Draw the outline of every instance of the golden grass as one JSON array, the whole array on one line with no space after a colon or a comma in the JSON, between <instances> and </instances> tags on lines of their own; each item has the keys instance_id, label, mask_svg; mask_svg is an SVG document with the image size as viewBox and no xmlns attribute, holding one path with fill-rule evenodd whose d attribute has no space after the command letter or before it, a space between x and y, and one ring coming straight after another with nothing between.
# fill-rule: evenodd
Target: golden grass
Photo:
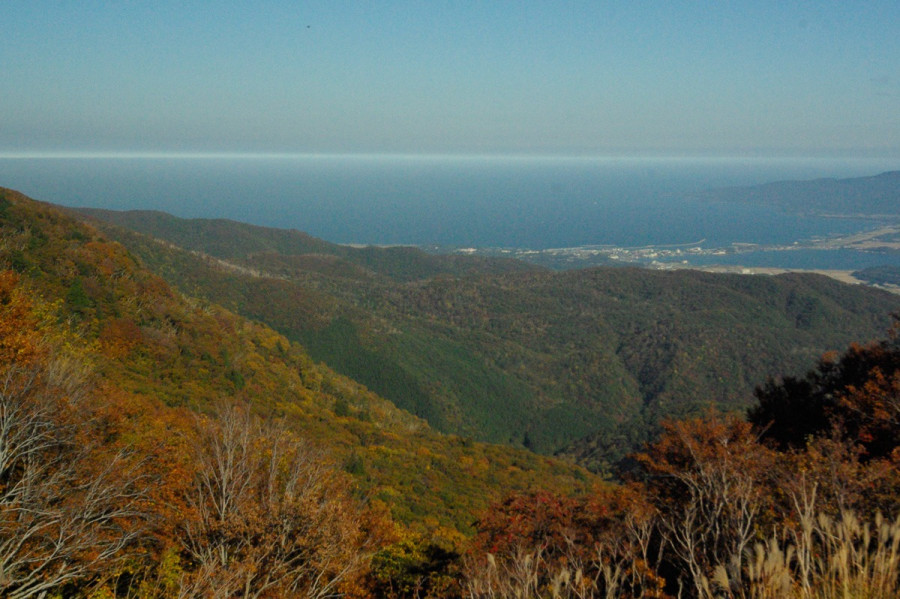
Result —
<instances>
[{"instance_id":1,"label":"golden grass","mask_svg":"<svg viewBox=\"0 0 900 599\"><path fill-rule=\"evenodd\" d=\"M863 522L853 512L843 512L838 520L820 514L818 518L801 517L800 528L790 534L790 541L780 541L774 538L766 543L757 544L738 569L719 566L713 575L708 598L761 599L882 599L900 596L900 518L890 522L878 513L872 523Z\"/></svg>"}]
</instances>

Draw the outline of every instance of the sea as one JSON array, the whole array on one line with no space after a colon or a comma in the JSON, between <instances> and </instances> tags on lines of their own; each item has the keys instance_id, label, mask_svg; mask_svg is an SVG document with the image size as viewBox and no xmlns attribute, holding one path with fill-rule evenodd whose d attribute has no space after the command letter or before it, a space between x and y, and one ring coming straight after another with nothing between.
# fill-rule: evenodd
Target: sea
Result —
<instances>
[{"instance_id":1,"label":"sea","mask_svg":"<svg viewBox=\"0 0 900 599\"><path fill-rule=\"evenodd\" d=\"M511 248L540 249L603 245L627 248L656 245L698 244L704 247L723 247L735 243L778 244L861 231L884 225L873 220L824 218L785 213L762 207L699 200L698 192L721 187L753 185L775 181L868 176L900 168L900 160L887 158L609 157L204 154L38 155L0 155L0 186L16 189L36 199L72 207L159 210L184 218L225 218L263 226L296 229L335 243L391 245L400 244L454 248ZM756 261L753 265L798 268L859 268L900 262L898 254L876 254L852 251L758 252L754 256L706 257L705 262Z\"/></svg>"}]
</instances>

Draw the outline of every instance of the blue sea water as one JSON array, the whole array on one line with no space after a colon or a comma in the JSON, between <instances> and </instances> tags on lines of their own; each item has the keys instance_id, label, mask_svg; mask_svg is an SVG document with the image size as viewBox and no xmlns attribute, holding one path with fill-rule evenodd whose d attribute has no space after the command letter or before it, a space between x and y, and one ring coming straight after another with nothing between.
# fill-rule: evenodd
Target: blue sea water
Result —
<instances>
[{"instance_id":1,"label":"blue sea water","mask_svg":"<svg viewBox=\"0 0 900 599\"><path fill-rule=\"evenodd\" d=\"M886 159L794 158L570 158L292 155L278 156L213 155L201 156L0 157L0 186L14 188L34 198L64 205L119 209L157 209L183 217L226 218L266 226L294 228L336 243L441 245L463 247L511 247L540 249L586 245L632 246L692 243L702 240L705 247L723 246L735 242L774 244L874 227L871 221L816 218L774 212L753 206L704 203L691 197L694 192L724 186L757 184L779 180L866 176L900 168L899 162Z\"/></svg>"}]
</instances>

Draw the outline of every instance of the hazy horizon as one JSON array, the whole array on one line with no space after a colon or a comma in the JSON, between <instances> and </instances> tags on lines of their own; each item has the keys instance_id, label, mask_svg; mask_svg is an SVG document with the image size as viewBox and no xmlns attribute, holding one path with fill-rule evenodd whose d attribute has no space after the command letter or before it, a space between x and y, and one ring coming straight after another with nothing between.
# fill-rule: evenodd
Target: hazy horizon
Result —
<instances>
[{"instance_id":1,"label":"hazy horizon","mask_svg":"<svg viewBox=\"0 0 900 599\"><path fill-rule=\"evenodd\" d=\"M5 160L119 160L137 159L142 160L352 160L369 161L407 161L522 162L637 162L728 162L752 164L767 163L828 163L832 171L858 164L881 164L889 170L900 169L900 154L889 153L767 153L763 154L693 153L652 153L642 152L620 153L478 153L452 152L445 153L385 152L282 152L147 150L129 150L105 151L68 149L62 150L0 151L0 159Z\"/></svg>"},{"instance_id":2,"label":"hazy horizon","mask_svg":"<svg viewBox=\"0 0 900 599\"><path fill-rule=\"evenodd\" d=\"M170 156L0 158L0 183L38 199L64 205L122 210L139 209L164 211L185 218L226 218L258 225L297 229L329 241L341 243L543 248L603 244L626 246L693 242L701 238L723 244L738 241L771 243L864 227L865 222L813 219L778 214L763 207L722 207L695 201L694 194L710 188L747 185L783 180L869 176L896 169L899 162L891 159L761 158L612 158L466 157L294 155L274 157L223 154Z\"/></svg>"},{"instance_id":3,"label":"hazy horizon","mask_svg":"<svg viewBox=\"0 0 900 599\"><path fill-rule=\"evenodd\" d=\"M344 1L238 3L162 0L152 3L11 1L4 4L4 35L0 37L4 82L0 120L0 183L40 199L67 205L165 210L179 216L230 218L267 226L293 227L334 242L546 246L681 240L698 237L785 237L787 226L766 214L733 216L689 203L688 194L701 189L795 179L866 176L900 168L900 71L900 4L887 0L796 4L779 2L701 3L685 0L662 3L559 1L466 3L401 0L379 3ZM812 235L828 223L792 223Z\"/></svg>"},{"instance_id":4,"label":"hazy horizon","mask_svg":"<svg viewBox=\"0 0 900 599\"><path fill-rule=\"evenodd\" d=\"M483 155L900 156L900 119L897 115L900 6L896 2L786 4L775 2L734 3L496 2L482 4L398 1L385 3L275 1L263 4L182 2L131 3L14 1L4 4L5 33L0 42L4 71L3 114L0 121L0 154L84 152L104 157L121 152L160 153Z\"/></svg>"}]
</instances>

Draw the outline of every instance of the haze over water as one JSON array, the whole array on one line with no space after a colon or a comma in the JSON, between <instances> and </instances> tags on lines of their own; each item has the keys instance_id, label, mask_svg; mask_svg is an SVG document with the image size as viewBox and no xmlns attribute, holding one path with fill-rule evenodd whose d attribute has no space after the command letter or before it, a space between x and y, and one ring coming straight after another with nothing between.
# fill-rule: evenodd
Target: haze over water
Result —
<instances>
[{"instance_id":1,"label":"haze over water","mask_svg":"<svg viewBox=\"0 0 900 599\"><path fill-rule=\"evenodd\" d=\"M343 243L545 248L596 245L630 246L691 243L704 239L707 246L737 242L782 243L818 235L857 230L871 225L853 220L803 218L754 207L699 203L691 193L715 187L757 184L779 180L866 176L898 168L890 159L786 158L572 158L367 155L202 155L167 156L125 155L116 157L0 157L0 183L39 199L67 205L117 209L154 209L185 217L226 218L266 226L297 229L333 242Z\"/></svg>"},{"instance_id":2,"label":"haze over water","mask_svg":"<svg viewBox=\"0 0 900 599\"><path fill-rule=\"evenodd\" d=\"M184 217L222 217L264 225L296 228L333 242L534 248L610 245L777 243L872 225L770 213L758 208L702 204L690 198L696 190L790 179L866 176L900 168L900 121L897 116L900 3L881 0L859 3L534 2L528 3L316 2L225 3L212 11L205 2L160 0L153 3L13 2L4 7L5 35L0 38L4 80L0 141L0 184L55 203L123 209L159 209ZM602 158L525 158L521 156L606 156Z\"/></svg>"}]
</instances>

